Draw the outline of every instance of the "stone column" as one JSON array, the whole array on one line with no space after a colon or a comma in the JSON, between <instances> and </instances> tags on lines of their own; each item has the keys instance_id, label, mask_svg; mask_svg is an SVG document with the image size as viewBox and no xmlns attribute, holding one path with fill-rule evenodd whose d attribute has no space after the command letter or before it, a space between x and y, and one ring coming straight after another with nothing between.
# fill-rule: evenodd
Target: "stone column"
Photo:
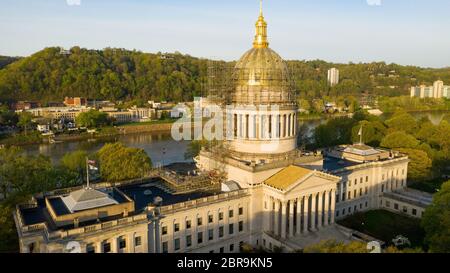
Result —
<instances>
[{"instance_id":1,"label":"stone column","mask_svg":"<svg viewBox=\"0 0 450 273\"><path fill-rule=\"evenodd\" d=\"M279 236L279 211L280 207L279 200L275 200L275 204L274 219L274 234L277 236Z\"/></svg>"},{"instance_id":2,"label":"stone column","mask_svg":"<svg viewBox=\"0 0 450 273\"><path fill-rule=\"evenodd\" d=\"M97 241L95 248L95 252L98 253L102 253L103 251L102 246L102 244L103 246L102 241L98 242Z\"/></svg>"},{"instance_id":3,"label":"stone column","mask_svg":"<svg viewBox=\"0 0 450 273\"><path fill-rule=\"evenodd\" d=\"M264 205L263 210L263 231L269 231L270 229L271 212L270 199L267 195L264 195L263 200Z\"/></svg>"},{"instance_id":4,"label":"stone column","mask_svg":"<svg viewBox=\"0 0 450 273\"><path fill-rule=\"evenodd\" d=\"M324 226L328 226L329 224L329 215L330 211L329 207L330 199L330 193L328 190L325 194L325 198L324 215Z\"/></svg>"},{"instance_id":5,"label":"stone column","mask_svg":"<svg viewBox=\"0 0 450 273\"><path fill-rule=\"evenodd\" d=\"M285 121L285 115L281 115L280 118L281 127L280 130L280 138L284 138L285 136L285 128L286 128L285 124L286 126Z\"/></svg>"},{"instance_id":6,"label":"stone column","mask_svg":"<svg viewBox=\"0 0 450 273\"><path fill-rule=\"evenodd\" d=\"M311 230L314 231L316 230L316 214L317 210L316 203L316 194L315 192L312 196L311 201Z\"/></svg>"},{"instance_id":7,"label":"stone column","mask_svg":"<svg viewBox=\"0 0 450 273\"><path fill-rule=\"evenodd\" d=\"M330 192L331 196L331 224L334 224L335 222L335 208L336 204L335 200L336 192L334 189Z\"/></svg>"},{"instance_id":8,"label":"stone column","mask_svg":"<svg viewBox=\"0 0 450 273\"><path fill-rule=\"evenodd\" d=\"M281 222L281 236L284 240L286 237L286 231L287 215L286 216L287 208L287 204L286 202L282 202Z\"/></svg>"},{"instance_id":9,"label":"stone column","mask_svg":"<svg viewBox=\"0 0 450 273\"><path fill-rule=\"evenodd\" d=\"M294 200L290 200L289 203L289 236L292 237L294 236L294 206L295 202Z\"/></svg>"},{"instance_id":10,"label":"stone column","mask_svg":"<svg viewBox=\"0 0 450 273\"><path fill-rule=\"evenodd\" d=\"M317 227L319 230L322 226L323 216L323 192L320 192L318 198L318 205L317 209L318 213L318 223Z\"/></svg>"},{"instance_id":11,"label":"stone column","mask_svg":"<svg viewBox=\"0 0 450 273\"><path fill-rule=\"evenodd\" d=\"M239 140L242 136L242 116L243 115L239 114L237 116L237 137Z\"/></svg>"},{"instance_id":12,"label":"stone column","mask_svg":"<svg viewBox=\"0 0 450 273\"><path fill-rule=\"evenodd\" d=\"M305 234L308 233L308 222L309 204L309 196L305 196L303 202L303 220L304 224L303 227L303 231Z\"/></svg>"},{"instance_id":13,"label":"stone column","mask_svg":"<svg viewBox=\"0 0 450 273\"><path fill-rule=\"evenodd\" d=\"M339 198L339 202L342 202L344 198L342 197L345 195L344 190L344 181L341 181L340 184L340 191L339 195L340 194Z\"/></svg>"},{"instance_id":14,"label":"stone column","mask_svg":"<svg viewBox=\"0 0 450 273\"><path fill-rule=\"evenodd\" d=\"M301 199L300 196L297 200L297 219L296 234L299 235L301 234L301 225L302 209Z\"/></svg>"}]
</instances>

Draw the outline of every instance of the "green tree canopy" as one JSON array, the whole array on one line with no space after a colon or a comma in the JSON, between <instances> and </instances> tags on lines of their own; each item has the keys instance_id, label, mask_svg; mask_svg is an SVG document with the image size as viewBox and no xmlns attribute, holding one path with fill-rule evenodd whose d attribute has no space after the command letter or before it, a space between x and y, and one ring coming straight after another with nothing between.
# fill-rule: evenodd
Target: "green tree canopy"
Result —
<instances>
[{"instance_id":1,"label":"green tree canopy","mask_svg":"<svg viewBox=\"0 0 450 273\"><path fill-rule=\"evenodd\" d=\"M152 164L151 160L143 149L129 148L120 143L115 143L113 144L106 144L97 153L100 165L100 172L103 179L111 182L115 182L143 177L151 170Z\"/></svg>"},{"instance_id":2,"label":"green tree canopy","mask_svg":"<svg viewBox=\"0 0 450 273\"><path fill-rule=\"evenodd\" d=\"M380 145L383 147L392 149L399 148L408 148L413 149L417 147L419 145L419 141L413 136L404 132L405 131L396 131L385 136L382 140Z\"/></svg>"},{"instance_id":3,"label":"green tree canopy","mask_svg":"<svg viewBox=\"0 0 450 273\"><path fill-rule=\"evenodd\" d=\"M353 127L352 132L352 139L355 144L360 141L359 131L362 127L362 137L363 143L373 146L378 147L385 135L386 130L386 126L380 121L372 121L372 122L364 120L364 121L359 122L359 124Z\"/></svg>"},{"instance_id":4,"label":"green tree canopy","mask_svg":"<svg viewBox=\"0 0 450 273\"><path fill-rule=\"evenodd\" d=\"M430 178L431 173L432 161L428 156L426 152L419 150L414 149L410 149L400 148L402 149L397 149L398 151L408 155L408 156L411 161L408 167L408 178L413 181L425 181Z\"/></svg>"},{"instance_id":5,"label":"green tree canopy","mask_svg":"<svg viewBox=\"0 0 450 273\"><path fill-rule=\"evenodd\" d=\"M388 127L396 131L404 131L407 133L413 134L416 133L418 126L417 122L415 118L409 114L404 112L396 112L393 117L385 122Z\"/></svg>"},{"instance_id":6,"label":"green tree canopy","mask_svg":"<svg viewBox=\"0 0 450 273\"><path fill-rule=\"evenodd\" d=\"M76 118L76 122L78 126L90 128L96 128L107 125L109 122L108 116L106 113L95 110L90 110L90 111L82 113L79 114Z\"/></svg>"},{"instance_id":7,"label":"green tree canopy","mask_svg":"<svg viewBox=\"0 0 450 273\"><path fill-rule=\"evenodd\" d=\"M367 243L360 242L354 241L348 244L334 240L327 240L321 242L317 244L306 247L303 251L305 253L368 253Z\"/></svg>"},{"instance_id":8,"label":"green tree canopy","mask_svg":"<svg viewBox=\"0 0 450 273\"><path fill-rule=\"evenodd\" d=\"M429 246L429 251L437 253L450 253L450 180L442 185L441 190L433 196L433 203L426 209L422 219L422 225L426 233L426 237L425 239Z\"/></svg>"}]
</instances>

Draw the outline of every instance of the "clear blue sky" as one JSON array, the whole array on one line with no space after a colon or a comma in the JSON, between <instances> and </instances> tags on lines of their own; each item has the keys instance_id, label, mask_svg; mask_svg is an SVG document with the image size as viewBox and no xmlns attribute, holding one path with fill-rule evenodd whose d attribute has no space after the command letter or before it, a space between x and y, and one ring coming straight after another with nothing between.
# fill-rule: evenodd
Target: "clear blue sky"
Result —
<instances>
[{"instance_id":1,"label":"clear blue sky","mask_svg":"<svg viewBox=\"0 0 450 273\"><path fill-rule=\"evenodd\" d=\"M230 60L238 59L251 45L260 2L255 0L50 0L0 0L0 55L10 55L27 56L47 46L61 46L69 48L75 45L88 48L101 49L107 47L117 47L140 50L146 52L169 52L180 51L194 56ZM432 67L450 67L450 1L446 0L265 0L264 11L268 22L271 47L287 59L321 59L334 62L359 62L382 61ZM81 5L68 5L67 1L81 1ZM381 5L371 5L367 3L381 1Z\"/></svg>"}]
</instances>

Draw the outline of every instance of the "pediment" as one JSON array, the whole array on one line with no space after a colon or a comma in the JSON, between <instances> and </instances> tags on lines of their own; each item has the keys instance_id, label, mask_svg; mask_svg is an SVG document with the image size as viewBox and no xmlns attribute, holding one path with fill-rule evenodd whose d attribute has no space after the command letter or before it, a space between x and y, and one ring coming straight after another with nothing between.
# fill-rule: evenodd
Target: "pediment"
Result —
<instances>
[{"instance_id":1,"label":"pediment","mask_svg":"<svg viewBox=\"0 0 450 273\"><path fill-rule=\"evenodd\" d=\"M294 193L299 192L312 191L317 188L317 189L326 188L335 188L335 185L339 182L339 178L335 177L327 177L319 175L312 174L297 181L284 191L286 192L284 193Z\"/></svg>"}]
</instances>

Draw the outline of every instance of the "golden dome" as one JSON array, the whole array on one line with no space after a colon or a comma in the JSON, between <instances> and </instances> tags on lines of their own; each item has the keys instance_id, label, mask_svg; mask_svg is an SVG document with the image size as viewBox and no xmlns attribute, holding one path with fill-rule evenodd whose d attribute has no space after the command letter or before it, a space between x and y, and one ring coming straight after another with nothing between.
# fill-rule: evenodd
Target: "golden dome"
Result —
<instances>
[{"instance_id":1,"label":"golden dome","mask_svg":"<svg viewBox=\"0 0 450 273\"><path fill-rule=\"evenodd\" d=\"M267 24L264 20L261 6L260 14L256 26L256 35L253 44L253 48L246 52L237 63L234 69L234 79L236 84L236 88L232 97L232 102L245 104L257 104L292 103L293 99L293 93L290 80L289 70L283 59L274 51L268 47L267 32Z\"/></svg>"}]
</instances>

